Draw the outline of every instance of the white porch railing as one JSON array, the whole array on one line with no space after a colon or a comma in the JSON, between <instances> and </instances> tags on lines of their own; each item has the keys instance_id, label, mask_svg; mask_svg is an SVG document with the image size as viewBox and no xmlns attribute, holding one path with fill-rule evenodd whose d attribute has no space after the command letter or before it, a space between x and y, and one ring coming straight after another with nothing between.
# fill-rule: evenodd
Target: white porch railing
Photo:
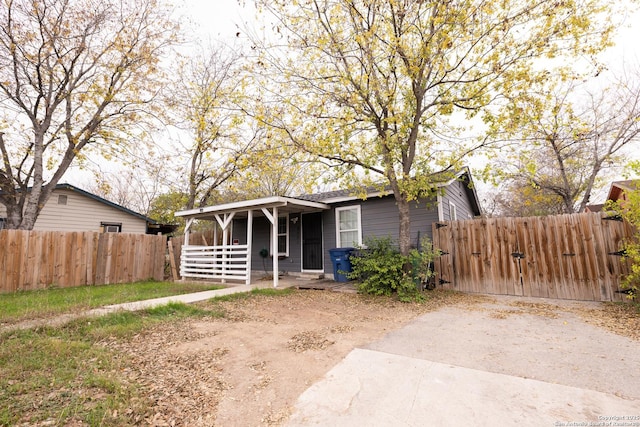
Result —
<instances>
[{"instance_id":1,"label":"white porch railing","mask_svg":"<svg viewBox=\"0 0 640 427\"><path fill-rule=\"evenodd\" d=\"M250 284L250 266L248 245L195 246L182 246L181 258L180 275L184 278L203 278L221 280L236 280L245 281L246 284Z\"/></svg>"}]
</instances>

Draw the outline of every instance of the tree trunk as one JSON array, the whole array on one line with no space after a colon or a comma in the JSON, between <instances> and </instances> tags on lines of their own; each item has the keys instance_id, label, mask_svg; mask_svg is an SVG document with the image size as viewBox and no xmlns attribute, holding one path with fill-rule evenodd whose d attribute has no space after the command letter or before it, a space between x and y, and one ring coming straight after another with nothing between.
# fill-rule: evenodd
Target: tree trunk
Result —
<instances>
[{"instance_id":1,"label":"tree trunk","mask_svg":"<svg viewBox=\"0 0 640 427\"><path fill-rule=\"evenodd\" d=\"M409 202L405 198L401 197L396 197L396 202L398 207L399 221L399 237L398 242L401 255L406 256L409 254L410 246L410 217Z\"/></svg>"}]
</instances>

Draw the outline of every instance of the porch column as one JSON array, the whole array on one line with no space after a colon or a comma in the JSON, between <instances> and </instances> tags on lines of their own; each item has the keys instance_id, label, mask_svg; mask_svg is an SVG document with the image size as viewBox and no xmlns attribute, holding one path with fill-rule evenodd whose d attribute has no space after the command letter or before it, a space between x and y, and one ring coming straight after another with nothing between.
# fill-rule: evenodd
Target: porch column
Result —
<instances>
[{"instance_id":1,"label":"porch column","mask_svg":"<svg viewBox=\"0 0 640 427\"><path fill-rule=\"evenodd\" d=\"M278 221L278 208L274 206L273 208L273 212L271 212L266 208L262 208L262 211L266 217L272 224L271 237L271 250L273 266L273 279L274 287L278 286Z\"/></svg>"},{"instance_id":2,"label":"porch column","mask_svg":"<svg viewBox=\"0 0 640 427\"><path fill-rule=\"evenodd\" d=\"M193 218L189 218L186 223L184 233L185 233L184 236L183 246L188 246L189 244L189 239L190 229L192 225L194 220Z\"/></svg>"},{"instance_id":3,"label":"porch column","mask_svg":"<svg viewBox=\"0 0 640 427\"><path fill-rule=\"evenodd\" d=\"M278 261L279 263L278 254L278 209L275 205L273 208L272 235L272 245L273 267L273 280L274 288L278 286L279 274L279 270Z\"/></svg>"},{"instance_id":4,"label":"porch column","mask_svg":"<svg viewBox=\"0 0 640 427\"><path fill-rule=\"evenodd\" d=\"M247 277L246 284L249 285L251 284L252 262L252 239L253 231L252 233L253 227L253 211L249 209L247 217L247 255Z\"/></svg>"}]
</instances>

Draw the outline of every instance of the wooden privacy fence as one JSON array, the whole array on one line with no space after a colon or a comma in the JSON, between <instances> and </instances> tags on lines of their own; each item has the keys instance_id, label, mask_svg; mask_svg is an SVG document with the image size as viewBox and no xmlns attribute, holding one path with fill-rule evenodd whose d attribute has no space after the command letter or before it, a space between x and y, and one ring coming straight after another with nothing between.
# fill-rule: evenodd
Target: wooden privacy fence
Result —
<instances>
[{"instance_id":1,"label":"wooden privacy fence","mask_svg":"<svg viewBox=\"0 0 640 427\"><path fill-rule=\"evenodd\" d=\"M0 235L0 292L41 289L51 286L66 287L131 282L149 279L162 280L164 273L166 242L166 236L114 233L1 230Z\"/></svg>"},{"instance_id":2,"label":"wooden privacy fence","mask_svg":"<svg viewBox=\"0 0 640 427\"><path fill-rule=\"evenodd\" d=\"M442 255L435 260L436 282L446 288L469 292L567 299L602 301L621 301L625 295L619 291L620 281L630 270L630 263L622 254L623 242L633 236L633 228L618 217L600 213L587 213L541 217L515 218L488 218L472 220L433 223L433 247L442 250Z\"/></svg>"}]
</instances>

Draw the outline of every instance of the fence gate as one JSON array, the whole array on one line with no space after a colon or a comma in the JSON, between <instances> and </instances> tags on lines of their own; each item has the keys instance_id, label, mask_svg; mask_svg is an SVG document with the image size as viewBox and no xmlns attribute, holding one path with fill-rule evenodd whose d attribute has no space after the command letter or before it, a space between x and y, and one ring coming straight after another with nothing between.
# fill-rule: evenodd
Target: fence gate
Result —
<instances>
[{"instance_id":1,"label":"fence gate","mask_svg":"<svg viewBox=\"0 0 640 427\"><path fill-rule=\"evenodd\" d=\"M469 292L597 301L620 301L624 296L619 290L620 278L629 272L629 263L621 254L623 241L633 235L633 227L617 218L598 213L588 213L542 217L516 218L486 218L475 220L439 222L433 225L433 246L443 254L435 260L436 283L446 288Z\"/></svg>"}]
</instances>

